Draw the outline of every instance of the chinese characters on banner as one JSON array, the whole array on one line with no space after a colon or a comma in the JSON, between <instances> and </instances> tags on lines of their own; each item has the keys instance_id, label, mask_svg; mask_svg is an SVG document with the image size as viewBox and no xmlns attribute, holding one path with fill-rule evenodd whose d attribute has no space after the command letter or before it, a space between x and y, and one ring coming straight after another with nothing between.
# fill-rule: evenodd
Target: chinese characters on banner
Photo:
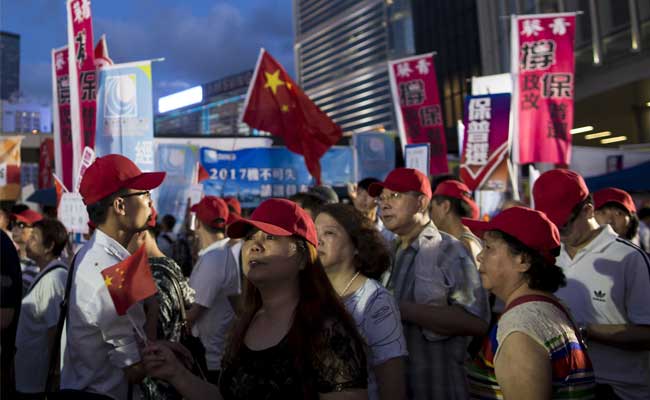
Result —
<instances>
[{"instance_id":1,"label":"chinese characters on banner","mask_svg":"<svg viewBox=\"0 0 650 400\"><path fill-rule=\"evenodd\" d=\"M205 194L221 197L236 196L243 207L255 207L262 201L271 197L289 197L299 192L304 192L315 183L305 165L303 157L292 152L284 147L262 148L250 148L233 151L225 151L204 147L200 151L200 162L208 172L210 177L202 182ZM351 147L333 146L321 158L323 183L334 186L343 186L348 182L355 181L353 151Z\"/></svg>"},{"instance_id":2,"label":"chinese characters on banner","mask_svg":"<svg viewBox=\"0 0 650 400\"><path fill-rule=\"evenodd\" d=\"M430 175L448 172L446 138L434 64L432 53L396 60L389 62L390 81L402 146L419 143L429 143L431 147Z\"/></svg>"},{"instance_id":3,"label":"chinese characters on banner","mask_svg":"<svg viewBox=\"0 0 650 400\"><path fill-rule=\"evenodd\" d=\"M61 48L52 50L52 69L53 103L54 107L53 114L54 130L53 139L54 137L55 169L57 174L63 181L66 187L72 188L73 172L73 145L70 112L70 93L68 59L68 47L66 46Z\"/></svg>"},{"instance_id":4,"label":"chinese characters on banner","mask_svg":"<svg viewBox=\"0 0 650 400\"><path fill-rule=\"evenodd\" d=\"M68 53L69 76L71 129L73 148L73 166L72 171L77 171L80 160L81 151L86 146L94 149L95 136L96 92L97 86L94 56L94 47L91 12L91 0L67 0L68 30L68 48L72 50Z\"/></svg>"},{"instance_id":5,"label":"chinese characters on banner","mask_svg":"<svg viewBox=\"0 0 650 400\"><path fill-rule=\"evenodd\" d=\"M510 94L500 94L473 96L468 96L465 101L464 126L465 124L464 145L460 171L461 178L472 191L477 189L488 190L506 190L507 172L508 138L509 130ZM505 180L495 177L495 172L499 172L505 170Z\"/></svg>"},{"instance_id":6,"label":"chinese characters on banner","mask_svg":"<svg viewBox=\"0 0 650 400\"><path fill-rule=\"evenodd\" d=\"M97 128L95 152L98 157L113 153L121 154L129 158L143 171L150 171L154 170L153 113L151 61L129 63L104 66L99 72L99 90L97 100Z\"/></svg>"},{"instance_id":7,"label":"chinese characters on banner","mask_svg":"<svg viewBox=\"0 0 650 400\"><path fill-rule=\"evenodd\" d=\"M515 104L514 132L520 132L517 137L518 153L518 164L542 162L569 165L571 152L571 140L570 131L573 123L575 14L571 13L518 16L514 16L512 20L513 43L512 70L515 74Z\"/></svg>"},{"instance_id":8,"label":"chinese characters on banner","mask_svg":"<svg viewBox=\"0 0 650 400\"><path fill-rule=\"evenodd\" d=\"M49 188L54 186L53 176L54 170L53 166L54 162L54 144L52 138L47 138L41 142L40 149L39 167L38 184L38 188L41 189Z\"/></svg>"},{"instance_id":9,"label":"chinese characters on banner","mask_svg":"<svg viewBox=\"0 0 650 400\"><path fill-rule=\"evenodd\" d=\"M20 197L21 189L21 172L20 168L21 160L21 155L20 148L23 137L19 136L3 136L0 140L0 200L16 201Z\"/></svg>"}]
</instances>

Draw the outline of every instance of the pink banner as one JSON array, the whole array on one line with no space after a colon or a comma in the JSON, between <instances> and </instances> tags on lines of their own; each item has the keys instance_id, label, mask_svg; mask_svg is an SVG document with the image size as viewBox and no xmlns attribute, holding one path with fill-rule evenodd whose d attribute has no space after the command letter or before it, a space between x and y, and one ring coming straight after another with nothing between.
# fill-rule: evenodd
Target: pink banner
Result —
<instances>
[{"instance_id":1,"label":"pink banner","mask_svg":"<svg viewBox=\"0 0 650 400\"><path fill-rule=\"evenodd\" d=\"M430 171L431 175L448 172L447 151L445 131L440 103L436 73L432 54L427 54L393 61L389 62L389 69L393 98L402 145L421 143L430 143L431 154Z\"/></svg>"},{"instance_id":2,"label":"pink banner","mask_svg":"<svg viewBox=\"0 0 650 400\"><path fill-rule=\"evenodd\" d=\"M91 5L90 0L68 0L68 18L72 27L72 34L68 38L69 47L74 46L74 64L69 65L76 70L71 71L71 76L77 79L78 96L72 96L73 101L77 98L80 105L79 125L81 133L79 152L86 146L94 148L96 116L96 69L94 59L94 46L92 26Z\"/></svg>"},{"instance_id":3,"label":"pink banner","mask_svg":"<svg viewBox=\"0 0 650 400\"><path fill-rule=\"evenodd\" d=\"M54 186L53 178L52 178L54 171L54 144L52 138L46 138L41 142L40 149L39 167L38 184L39 189L49 188Z\"/></svg>"},{"instance_id":4,"label":"pink banner","mask_svg":"<svg viewBox=\"0 0 650 400\"><path fill-rule=\"evenodd\" d=\"M518 75L516 82L516 110L518 114L514 132L518 132L519 164L542 162L569 165L571 153L571 137L570 132L573 122L575 14L571 13L519 16L513 19L513 51L518 51L513 56L513 71L517 71Z\"/></svg>"},{"instance_id":5,"label":"pink banner","mask_svg":"<svg viewBox=\"0 0 650 400\"><path fill-rule=\"evenodd\" d=\"M70 113L70 93L69 80L68 57L68 49L65 47L52 52L53 84L53 89L55 93L54 103L54 122L55 158L57 166L57 173L63 180L66 187L72 187L73 167L73 149Z\"/></svg>"}]
</instances>

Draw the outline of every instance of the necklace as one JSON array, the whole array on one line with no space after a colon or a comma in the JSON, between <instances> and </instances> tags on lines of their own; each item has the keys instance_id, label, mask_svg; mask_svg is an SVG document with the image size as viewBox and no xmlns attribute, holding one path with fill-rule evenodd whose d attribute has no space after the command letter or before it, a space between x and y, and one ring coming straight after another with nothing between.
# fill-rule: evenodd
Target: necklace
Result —
<instances>
[{"instance_id":1,"label":"necklace","mask_svg":"<svg viewBox=\"0 0 650 400\"><path fill-rule=\"evenodd\" d=\"M351 285L358 276L360 273L360 271L357 271L356 273L350 280L344 289L340 296L340 297L344 297L344 296L350 287Z\"/></svg>"}]
</instances>

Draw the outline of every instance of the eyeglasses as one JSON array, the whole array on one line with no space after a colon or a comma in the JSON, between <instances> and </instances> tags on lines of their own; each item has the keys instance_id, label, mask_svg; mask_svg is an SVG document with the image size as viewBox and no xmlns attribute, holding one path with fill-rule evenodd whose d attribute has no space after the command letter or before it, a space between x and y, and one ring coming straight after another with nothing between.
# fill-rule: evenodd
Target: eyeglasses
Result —
<instances>
[{"instance_id":1,"label":"eyeglasses","mask_svg":"<svg viewBox=\"0 0 650 400\"><path fill-rule=\"evenodd\" d=\"M393 192L389 194L383 194L379 196L375 199L376 204L383 203L392 202L396 200L399 200L403 195L403 193L397 192Z\"/></svg>"},{"instance_id":2,"label":"eyeglasses","mask_svg":"<svg viewBox=\"0 0 650 400\"><path fill-rule=\"evenodd\" d=\"M147 199L151 199L151 195L150 191L139 191L141 192L137 192L126 194L119 197L124 198L125 198L144 195Z\"/></svg>"},{"instance_id":3,"label":"eyeglasses","mask_svg":"<svg viewBox=\"0 0 650 400\"><path fill-rule=\"evenodd\" d=\"M27 224L21 221L17 222L16 222L15 226L21 229L32 228L32 225Z\"/></svg>"}]
</instances>

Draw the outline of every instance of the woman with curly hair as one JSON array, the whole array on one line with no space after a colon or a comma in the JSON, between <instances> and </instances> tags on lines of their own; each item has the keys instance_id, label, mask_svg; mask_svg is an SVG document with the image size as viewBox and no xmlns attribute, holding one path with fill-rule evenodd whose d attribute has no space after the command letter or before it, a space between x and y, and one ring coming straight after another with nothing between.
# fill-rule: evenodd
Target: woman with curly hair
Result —
<instances>
[{"instance_id":1,"label":"woman with curly hair","mask_svg":"<svg viewBox=\"0 0 650 400\"><path fill-rule=\"evenodd\" d=\"M367 342L368 348L368 391L370 399L405 399L404 367L402 357L407 356L407 348L403 334L399 310L393 297L378 281L383 273L389 268L391 261L389 252L381 235L372 222L352 206L344 204L330 204L322 207L315 220L319 243L318 253L319 259L331 283L355 321L360 332Z\"/></svg>"},{"instance_id":2,"label":"woman with curly hair","mask_svg":"<svg viewBox=\"0 0 650 400\"><path fill-rule=\"evenodd\" d=\"M352 319L346 311L324 273L317 256L318 241L313 221L305 211L293 202L283 199L269 199L262 203L248 219L240 219L229 225L227 233L232 238L244 238L242 249L242 266L245 277L241 317L236 321L223 359L219 388L195 377L179 362L171 346L161 343L150 344L144 351L144 365L149 375L167 380L187 399L311 399L367 399L367 372L363 342Z\"/></svg>"},{"instance_id":3,"label":"woman with curly hair","mask_svg":"<svg viewBox=\"0 0 650 400\"><path fill-rule=\"evenodd\" d=\"M488 334L478 355L467 367L471 399L591 399L594 395L595 382L592 365L579 331L568 312L553 294L561 286L565 286L565 277L561 268L555 265L555 259L560 250L560 235L556 226L541 212L522 207L513 207L503 211L488 222L464 219L463 223L484 240L484 246L478 257L480 265L479 270L483 286L505 303L504 312Z\"/></svg>"}]
</instances>

